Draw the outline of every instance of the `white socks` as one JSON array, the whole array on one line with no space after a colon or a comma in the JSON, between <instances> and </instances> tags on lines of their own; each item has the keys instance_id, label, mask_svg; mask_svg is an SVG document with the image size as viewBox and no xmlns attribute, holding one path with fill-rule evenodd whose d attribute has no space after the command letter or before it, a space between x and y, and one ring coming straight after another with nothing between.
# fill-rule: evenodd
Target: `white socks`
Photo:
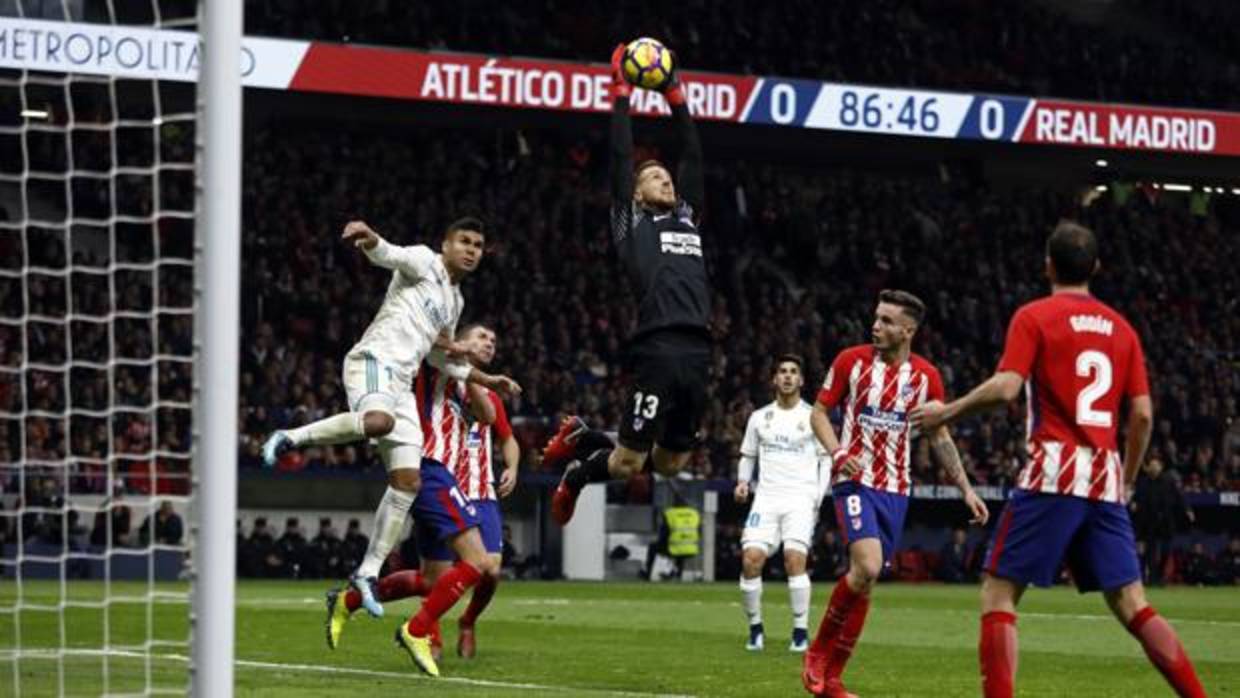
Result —
<instances>
[{"instance_id":1,"label":"white socks","mask_svg":"<svg viewBox=\"0 0 1240 698\"><path fill-rule=\"evenodd\" d=\"M403 530L405 520L413 503L415 495L395 489L389 486L378 506L371 538L364 559L354 575L362 578L377 577L384 561L397 542Z\"/></svg>"},{"instance_id":2,"label":"white socks","mask_svg":"<svg viewBox=\"0 0 1240 698\"><path fill-rule=\"evenodd\" d=\"M763 585L763 579L759 577L748 579L742 576L739 584L743 598L742 607L748 619L749 626L762 623L761 608L761 600Z\"/></svg>"},{"instance_id":3,"label":"white socks","mask_svg":"<svg viewBox=\"0 0 1240 698\"><path fill-rule=\"evenodd\" d=\"M285 432L297 447L307 446L329 445L359 441L365 438L363 423L363 414L359 412L347 412L328 417Z\"/></svg>"},{"instance_id":4,"label":"white socks","mask_svg":"<svg viewBox=\"0 0 1240 698\"><path fill-rule=\"evenodd\" d=\"M788 584L791 607L793 615L793 627L799 629L807 629L811 594L811 580L807 573L788 578Z\"/></svg>"}]
</instances>

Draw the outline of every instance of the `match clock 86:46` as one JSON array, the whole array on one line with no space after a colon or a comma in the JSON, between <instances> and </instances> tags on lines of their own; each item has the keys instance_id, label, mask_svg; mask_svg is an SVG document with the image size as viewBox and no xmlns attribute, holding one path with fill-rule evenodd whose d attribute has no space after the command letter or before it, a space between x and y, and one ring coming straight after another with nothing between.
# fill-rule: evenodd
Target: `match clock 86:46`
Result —
<instances>
[{"instance_id":1,"label":"match clock 86:46","mask_svg":"<svg viewBox=\"0 0 1240 698\"><path fill-rule=\"evenodd\" d=\"M968 95L846 85L828 85L814 110L823 127L836 129L933 137L955 137L972 97Z\"/></svg>"}]
</instances>

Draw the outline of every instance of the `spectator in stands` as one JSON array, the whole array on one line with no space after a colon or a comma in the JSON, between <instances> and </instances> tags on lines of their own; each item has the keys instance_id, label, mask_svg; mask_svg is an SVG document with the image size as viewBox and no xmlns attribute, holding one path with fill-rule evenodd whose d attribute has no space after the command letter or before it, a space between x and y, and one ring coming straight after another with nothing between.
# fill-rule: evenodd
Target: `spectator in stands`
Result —
<instances>
[{"instance_id":1,"label":"spectator in stands","mask_svg":"<svg viewBox=\"0 0 1240 698\"><path fill-rule=\"evenodd\" d=\"M242 524L241 519L237 518L235 526L235 558L236 576L241 577L254 576L251 572L246 563L246 541Z\"/></svg>"},{"instance_id":2,"label":"spectator in stands","mask_svg":"<svg viewBox=\"0 0 1240 698\"><path fill-rule=\"evenodd\" d=\"M306 540L301 532L298 517L289 517L286 521L285 531L277 542L278 555L283 559L282 575L286 577L301 578L307 545Z\"/></svg>"},{"instance_id":3,"label":"spectator in stands","mask_svg":"<svg viewBox=\"0 0 1240 698\"><path fill-rule=\"evenodd\" d=\"M822 581L835 581L847 571L848 559L834 529L824 527L823 532L813 552L813 576Z\"/></svg>"},{"instance_id":4,"label":"spectator in stands","mask_svg":"<svg viewBox=\"0 0 1240 698\"><path fill-rule=\"evenodd\" d=\"M55 482L51 478L35 477L27 477L26 482L25 493L22 501L19 505L18 509L43 508L56 508ZM46 541L53 535L52 528L52 521L53 515L27 510L22 514L21 531L26 541L35 540Z\"/></svg>"},{"instance_id":5,"label":"spectator in stands","mask_svg":"<svg viewBox=\"0 0 1240 698\"><path fill-rule=\"evenodd\" d=\"M102 509L95 514L90 540L91 545L109 547L129 546L131 542L131 510L120 498L119 494L109 500L105 500Z\"/></svg>"},{"instance_id":6,"label":"spectator in stands","mask_svg":"<svg viewBox=\"0 0 1240 698\"><path fill-rule=\"evenodd\" d=\"M10 534L10 518L5 512L4 498L0 496L0 551L9 542ZM4 491L0 488L0 494Z\"/></svg>"},{"instance_id":7,"label":"spectator in stands","mask_svg":"<svg viewBox=\"0 0 1240 698\"><path fill-rule=\"evenodd\" d=\"M1218 562L1219 578L1221 584L1236 585L1240 584L1240 536L1233 535L1229 541L1228 545L1220 554Z\"/></svg>"},{"instance_id":8,"label":"spectator in stands","mask_svg":"<svg viewBox=\"0 0 1240 698\"><path fill-rule=\"evenodd\" d=\"M969 565L971 551L967 542L967 533L965 529L957 527L952 532L951 540L944 545L940 551L938 565L935 574L938 579L947 583L959 584L974 581L970 578Z\"/></svg>"},{"instance_id":9,"label":"spectator in stands","mask_svg":"<svg viewBox=\"0 0 1240 698\"><path fill-rule=\"evenodd\" d=\"M284 559L280 556L273 538L268 528L265 517L258 517L255 521L249 537L245 542L243 558L247 576L273 578L281 576L284 565Z\"/></svg>"},{"instance_id":10,"label":"spectator in stands","mask_svg":"<svg viewBox=\"0 0 1240 698\"><path fill-rule=\"evenodd\" d=\"M1186 505L1179 487L1171 474L1164 471L1162 459L1151 456L1136 484L1136 489L1129 506L1134 522L1135 535L1144 544L1145 554L1144 564L1146 581L1151 585L1160 585L1163 581L1163 573L1173 537L1184 521L1192 523L1194 515Z\"/></svg>"},{"instance_id":11,"label":"spectator in stands","mask_svg":"<svg viewBox=\"0 0 1240 698\"><path fill-rule=\"evenodd\" d=\"M1217 573L1213 559L1206 553L1203 542L1194 542L1183 558L1182 575L1184 582L1191 585L1212 585L1217 583Z\"/></svg>"},{"instance_id":12,"label":"spectator in stands","mask_svg":"<svg viewBox=\"0 0 1240 698\"><path fill-rule=\"evenodd\" d=\"M716 563L716 578L728 580L739 579L741 572L741 561L743 553L740 543L741 527L734 523L720 523L717 528L715 557Z\"/></svg>"},{"instance_id":13,"label":"spectator in stands","mask_svg":"<svg viewBox=\"0 0 1240 698\"><path fill-rule=\"evenodd\" d=\"M349 520L342 548L342 565L344 570L351 570L355 569L364 556L369 544L368 536L363 533L358 519L354 518Z\"/></svg>"},{"instance_id":14,"label":"spectator in stands","mask_svg":"<svg viewBox=\"0 0 1240 698\"><path fill-rule=\"evenodd\" d=\"M304 576L310 578L337 578L346 575L352 568L345 568L342 564L342 556L344 544L336 532L329 517L322 517L319 522L320 526L318 534L311 540L306 556Z\"/></svg>"},{"instance_id":15,"label":"spectator in stands","mask_svg":"<svg viewBox=\"0 0 1240 698\"><path fill-rule=\"evenodd\" d=\"M143 546L150 540L152 522L154 518L155 543L169 545L179 545L183 536L183 523L180 515L176 513L170 501L165 500L160 503L159 509L152 515L148 515L139 530L139 540Z\"/></svg>"}]
</instances>

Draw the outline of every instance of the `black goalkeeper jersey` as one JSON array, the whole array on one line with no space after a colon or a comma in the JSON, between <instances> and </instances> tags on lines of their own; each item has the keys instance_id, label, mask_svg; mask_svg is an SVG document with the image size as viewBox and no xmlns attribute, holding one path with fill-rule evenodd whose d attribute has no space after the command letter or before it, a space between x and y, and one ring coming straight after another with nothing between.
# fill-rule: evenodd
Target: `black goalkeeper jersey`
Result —
<instances>
[{"instance_id":1,"label":"black goalkeeper jersey","mask_svg":"<svg viewBox=\"0 0 1240 698\"><path fill-rule=\"evenodd\" d=\"M634 180L632 155L633 151L628 99L617 98L613 108L611 139L611 181L612 191L611 232L620 258L637 293L639 306L637 326L631 341L635 343L667 344L654 336L664 329L708 344L711 292L703 251L703 239L697 225L697 208L701 205L704 190L701 151L696 129L686 108L682 106L672 108L685 146L675 184L681 197L673 211L658 212L637 205L633 200Z\"/></svg>"}]
</instances>

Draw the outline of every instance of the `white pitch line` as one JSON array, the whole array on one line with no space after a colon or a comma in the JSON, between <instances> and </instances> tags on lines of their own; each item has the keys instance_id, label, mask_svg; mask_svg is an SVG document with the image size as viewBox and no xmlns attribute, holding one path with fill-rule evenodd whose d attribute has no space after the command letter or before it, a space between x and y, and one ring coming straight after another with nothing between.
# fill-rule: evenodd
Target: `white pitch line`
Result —
<instances>
[{"instance_id":1,"label":"white pitch line","mask_svg":"<svg viewBox=\"0 0 1240 698\"><path fill-rule=\"evenodd\" d=\"M266 662L253 660L235 659L234 664L241 667L343 675L365 676L405 680L413 679L473 686L535 691L569 693L580 695L613 696L624 698L697 698L693 695L652 693L524 683L457 677L431 678L415 672L396 672L344 667ZM0 656L9 661L23 657L49 659L67 656L112 656L143 659L148 658L181 662L190 662L189 656L177 654L146 654L132 651L67 648L63 650L37 649L0 652Z\"/></svg>"}]
</instances>

